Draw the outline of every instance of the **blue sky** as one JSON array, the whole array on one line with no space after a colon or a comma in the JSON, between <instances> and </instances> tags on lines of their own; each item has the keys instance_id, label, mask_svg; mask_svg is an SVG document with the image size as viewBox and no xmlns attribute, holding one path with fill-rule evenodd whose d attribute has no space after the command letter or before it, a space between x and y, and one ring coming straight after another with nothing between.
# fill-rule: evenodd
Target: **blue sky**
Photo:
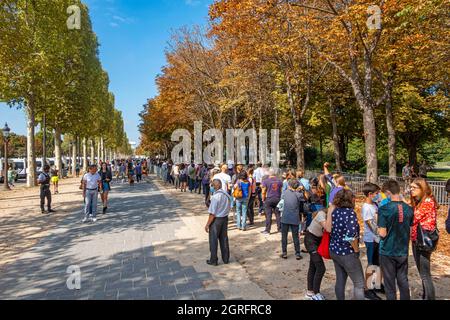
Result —
<instances>
[{"instance_id":1,"label":"blue sky","mask_svg":"<svg viewBox=\"0 0 450 320\"><path fill-rule=\"evenodd\" d=\"M83 0L89 7L94 30L99 38L100 46L100 55L103 66L110 76L110 89L116 96L116 107L123 112L126 131L130 140L139 142L139 134L138 129L139 119L138 115L146 101L157 94L155 83L155 78L165 63L164 51L170 38L171 31L184 26L203 25L207 24L208 7L212 0ZM1 104L0 118L1 128L7 120L14 133L26 135L26 120L23 111L11 109Z\"/></svg>"}]
</instances>

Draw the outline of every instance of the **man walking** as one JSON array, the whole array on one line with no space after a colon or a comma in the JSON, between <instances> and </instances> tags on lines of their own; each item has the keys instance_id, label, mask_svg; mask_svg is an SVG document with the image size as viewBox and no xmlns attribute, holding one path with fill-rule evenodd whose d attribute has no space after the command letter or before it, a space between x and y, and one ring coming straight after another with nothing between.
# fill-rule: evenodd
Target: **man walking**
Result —
<instances>
[{"instance_id":1,"label":"man walking","mask_svg":"<svg viewBox=\"0 0 450 320\"><path fill-rule=\"evenodd\" d=\"M262 195L266 216L266 229L261 233L266 234L270 234L272 223L272 214L275 213L278 233L281 231L281 218L280 213L277 207L278 203L280 202L282 190L282 182L275 174L274 169L269 169L268 174L268 178L263 181L262 186Z\"/></svg>"},{"instance_id":2,"label":"man walking","mask_svg":"<svg viewBox=\"0 0 450 320\"><path fill-rule=\"evenodd\" d=\"M85 199L85 216L82 222L85 223L91 219L93 223L96 222L98 194L100 188L102 188L101 183L101 176L98 174L96 165L91 165L88 173L84 175L83 180L83 196Z\"/></svg>"},{"instance_id":3,"label":"man walking","mask_svg":"<svg viewBox=\"0 0 450 320\"><path fill-rule=\"evenodd\" d=\"M379 209L378 228L378 233L382 239L380 243L380 264L384 279L387 300L397 300L397 295L396 284L397 282L400 292L400 300L410 300L410 292L408 278L408 260L410 237L410 230L413 223L413 209L403 202L400 197L400 187L397 181L392 180L387 183L386 188L386 193L391 197L391 202Z\"/></svg>"},{"instance_id":4,"label":"man walking","mask_svg":"<svg viewBox=\"0 0 450 320\"><path fill-rule=\"evenodd\" d=\"M224 191L222 187L222 181L218 179L213 181L213 185L215 192L211 199L211 203L208 211L210 215L204 230L209 234L209 242L211 255L209 260L207 260L207 264L209 265L218 266L218 258L217 251L219 242L223 262L228 265L229 261L230 255L229 249L228 228L228 218L231 207L231 199L227 192Z\"/></svg>"},{"instance_id":5,"label":"man walking","mask_svg":"<svg viewBox=\"0 0 450 320\"><path fill-rule=\"evenodd\" d=\"M50 169L50 165L45 165L44 168L44 172L41 173L38 178L38 182L40 186L40 205L42 214L51 213L55 212L55 211L51 209L51 203L52 197L51 199L50 182L51 178L49 173ZM48 210L46 213L45 208L45 199L47 199L47 206Z\"/></svg>"}]
</instances>

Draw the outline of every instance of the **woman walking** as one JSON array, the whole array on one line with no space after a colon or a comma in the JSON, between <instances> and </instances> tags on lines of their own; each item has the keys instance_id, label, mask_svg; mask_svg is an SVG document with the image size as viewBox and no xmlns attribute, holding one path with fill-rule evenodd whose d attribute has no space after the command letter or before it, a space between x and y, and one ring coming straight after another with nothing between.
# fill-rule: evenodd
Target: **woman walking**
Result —
<instances>
[{"instance_id":1,"label":"woman walking","mask_svg":"<svg viewBox=\"0 0 450 320\"><path fill-rule=\"evenodd\" d=\"M108 199L109 193L111 189L110 183L112 180L112 174L108 167L106 163L103 163L101 169L99 173L101 178L101 183L102 187L101 198L103 206L103 214L106 214L106 212L108 208Z\"/></svg>"},{"instance_id":2,"label":"woman walking","mask_svg":"<svg viewBox=\"0 0 450 320\"><path fill-rule=\"evenodd\" d=\"M435 248L424 248L420 243L419 233L437 233L437 211L439 206L435 198L429 185L425 179L420 178L413 181L411 188L412 202L414 210L414 217L411 235L413 253L417 268L422 279L423 291L423 300L435 300L435 290L431 274L431 256Z\"/></svg>"},{"instance_id":3,"label":"woman walking","mask_svg":"<svg viewBox=\"0 0 450 320\"><path fill-rule=\"evenodd\" d=\"M336 275L336 280L335 291L337 300L345 300L345 289L348 276L353 281L354 290L354 300L365 300L364 291L365 284L363 268L360 259L359 245L360 233L360 228L356 214L354 210L355 204L355 198L352 191L343 189L337 192L329 209L327 219L326 230L331 233L330 246L330 255L334 263Z\"/></svg>"}]
</instances>

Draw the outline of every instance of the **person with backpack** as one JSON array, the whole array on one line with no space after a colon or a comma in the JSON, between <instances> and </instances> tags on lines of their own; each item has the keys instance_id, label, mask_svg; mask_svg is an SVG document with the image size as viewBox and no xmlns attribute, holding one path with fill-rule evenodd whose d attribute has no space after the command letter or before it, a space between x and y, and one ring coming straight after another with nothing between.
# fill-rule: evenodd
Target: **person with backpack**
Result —
<instances>
[{"instance_id":1,"label":"person with backpack","mask_svg":"<svg viewBox=\"0 0 450 320\"><path fill-rule=\"evenodd\" d=\"M52 200L50 188L50 184L51 178L49 172L50 172L50 168L49 164L44 166L44 171L40 174L38 178L38 182L40 186L40 205L42 214L51 213L55 212L55 211L51 209L51 204ZM47 206L48 210L46 213L45 208L45 199L47 199Z\"/></svg>"},{"instance_id":2,"label":"person with backpack","mask_svg":"<svg viewBox=\"0 0 450 320\"><path fill-rule=\"evenodd\" d=\"M288 259L287 248L288 240L288 236L289 230L291 231L295 249L295 254L297 261L302 259L300 247L299 231L300 219L300 208L301 204L304 200L303 195L296 191L300 188L300 183L295 179L289 180L289 184L288 188L283 195L281 200L283 204L282 214L281 218L282 248L282 253L281 257L284 259Z\"/></svg>"},{"instance_id":3,"label":"person with backpack","mask_svg":"<svg viewBox=\"0 0 450 320\"><path fill-rule=\"evenodd\" d=\"M431 254L435 251L439 237L437 226L437 213L439 206L432 192L431 188L425 179L419 178L414 180L411 186L412 203L414 210L414 221L411 232L411 237L414 257L418 271L422 280L423 290L423 300L435 300L435 290L431 273ZM432 240L431 244L426 243L424 240L425 236Z\"/></svg>"},{"instance_id":4,"label":"person with backpack","mask_svg":"<svg viewBox=\"0 0 450 320\"><path fill-rule=\"evenodd\" d=\"M187 170L185 164L182 163L180 166L180 176L179 174L180 188L181 192L187 192L187 187L188 177Z\"/></svg>"},{"instance_id":5,"label":"person with backpack","mask_svg":"<svg viewBox=\"0 0 450 320\"><path fill-rule=\"evenodd\" d=\"M379 208L378 223L378 232L381 238L380 245L380 264L384 280L385 291L387 300L397 300L397 292L396 283L398 284L401 300L410 300L410 293L408 277L408 263L410 236L410 232L413 221L413 212L410 206L403 202L400 195L400 187L397 181L391 179L383 187L384 191L392 201Z\"/></svg>"},{"instance_id":6,"label":"person with backpack","mask_svg":"<svg viewBox=\"0 0 450 320\"><path fill-rule=\"evenodd\" d=\"M243 169L239 174L236 182L234 188L233 196L236 202L236 218L237 228L242 231L247 231L247 209L250 193L250 183L248 180L248 175Z\"/></svg>"}]
</instances>

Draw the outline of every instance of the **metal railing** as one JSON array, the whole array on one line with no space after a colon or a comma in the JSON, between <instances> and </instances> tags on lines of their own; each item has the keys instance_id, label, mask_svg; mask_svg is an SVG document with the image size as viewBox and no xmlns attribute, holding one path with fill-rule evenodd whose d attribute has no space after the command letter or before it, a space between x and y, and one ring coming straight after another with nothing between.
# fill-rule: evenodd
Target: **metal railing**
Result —
<instances>
[{"instance_id":1,"label":"metal railing","mask_svg":"<svg viewBox=\"0 0 450 320\"><path fill-rule=\"evenodd\" d=\"M446 181L427 181L431 188L436 199L440 205L446 206L450 206L450 198L446 191ZM356 194L361 194L363 187L367 180L366 175L360 174L356 174L342 173L347 183ZM310 179L316 177L323 173L318 171L310 171L306 170L305 173L305 178ZM388 176L381 175L378 179L378 184L380 185L392 179ZM405 192L406 184L405 180L401 177L396 177L395 180L399 182L403 192L404 190Z\"/></svg>"}]
</instances>

